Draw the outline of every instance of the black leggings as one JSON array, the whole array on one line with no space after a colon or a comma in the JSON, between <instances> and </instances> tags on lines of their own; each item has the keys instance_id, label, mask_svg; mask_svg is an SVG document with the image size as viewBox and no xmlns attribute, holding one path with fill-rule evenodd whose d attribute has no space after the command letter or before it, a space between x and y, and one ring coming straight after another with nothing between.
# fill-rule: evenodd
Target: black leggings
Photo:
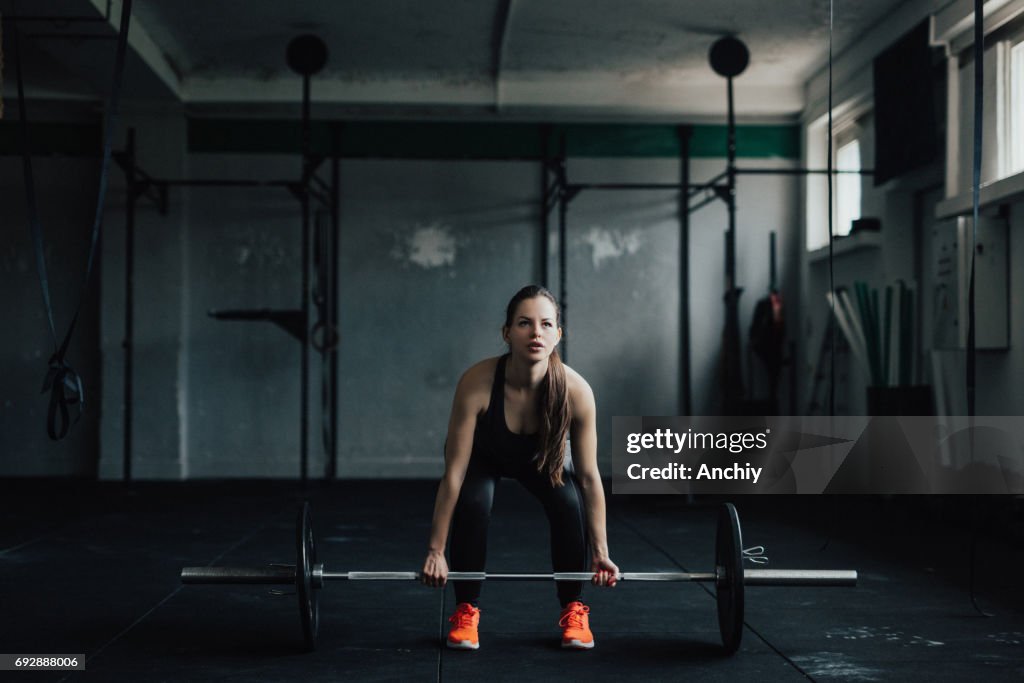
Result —
<instances>
[{"instance_id":1,"label":"black leggings","mask_svg":"<svg viewBox=\"0 0 1024 683\"><path fill-rule=\"evenodd\" d=\"M542 503L550 525L552 564L555 572L587 572L588 552L582 496L567 453L563 487L553 487L546 475L539 473L533 463L526 462L510 465L475 453L471 459L454 513L450 544L451 570L456 571L485 571L487 534L496 485L503 476L516 479ZM456 603L468 602L477 607L481 588L480 581L453 581ZM556 582L558 597L563 607L582 598L583 581Z\"/></svg>"}]
</instances>

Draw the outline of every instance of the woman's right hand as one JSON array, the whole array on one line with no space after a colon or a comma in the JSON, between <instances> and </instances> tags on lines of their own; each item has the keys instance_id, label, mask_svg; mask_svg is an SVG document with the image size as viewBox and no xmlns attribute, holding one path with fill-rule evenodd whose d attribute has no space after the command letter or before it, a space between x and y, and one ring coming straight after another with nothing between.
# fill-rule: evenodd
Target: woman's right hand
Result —
<instances>
[{"instance_id":1,"label":"woman's right hand","mask_svg":"<svg viewBox=\"0 0 1024 683\"><path fill-rule=\"evenodd\" d=\"M444 587L447 580L448 570L448 566L445 558L443 552L433 551L429 551L421 571L421 581L424 585L432 587Z\"/></svg>"}]
</instances>

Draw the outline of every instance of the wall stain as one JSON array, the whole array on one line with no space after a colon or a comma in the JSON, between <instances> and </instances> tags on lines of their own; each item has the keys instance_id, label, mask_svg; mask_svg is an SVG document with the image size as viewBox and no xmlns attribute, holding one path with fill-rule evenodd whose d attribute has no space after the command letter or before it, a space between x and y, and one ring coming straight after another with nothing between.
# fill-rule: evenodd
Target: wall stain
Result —
<instances>
[{"instance_id":1,"label":"wall stain","mask_svg":"<svg viewBox=\"0 0 1024 683\"><path fill-rule=\"evenodd\" d=\"M392 258L427 269L454 266L456 257L456 240L450 227L439 222L433 222L428 224L415 224L409 234L396 234L396 243L391 252Z\"/></svg>"},{"instance_id":2,"label":"wall stain","mask_svg":"<svg viewBox=\"0 0 1024 683\"><path fill-rule=\"evenodd\" d=\"M605 261L620 258L625 255L635 254L643 244L643 239L639 230L626 231L605 229L599 226L593 226L581 237L581 241L589 245L592 250L592 261L594 269L598 270Z\"/></svg>"}]
</instances>

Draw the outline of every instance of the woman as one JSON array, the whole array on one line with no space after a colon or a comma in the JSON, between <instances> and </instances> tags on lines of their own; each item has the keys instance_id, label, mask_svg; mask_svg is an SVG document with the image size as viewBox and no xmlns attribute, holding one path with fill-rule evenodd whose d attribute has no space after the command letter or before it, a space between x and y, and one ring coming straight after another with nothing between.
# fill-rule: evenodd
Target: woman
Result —
<instances>
[{"instance_id":1,"label":"woman","mask_svg":"<svg viewBox=\"0 0 1024 683\"><path fill-rule=\"evenodd\" d=\"M502 332L509 353L481 361L465 372L456 389L445 448L445 471L436 496L428 553L421 572L425 585L444 587L449 569L443 552L451 525L451 563L454 571L484 571L487 530L495 486L502 477L515 478L542 502L550 524L553 567L556 572L587 571L588 541L593 584L614 587L620 570L609 558L605 521L605 498L597 465L596 409L592 389L579 374L562 363L555 348L562 337L558 305L553 295L544 287L530 286L521 289L509 302ZM595 645L588 621L589 608L581 602L583 582L557 582L563 647L589 649ZM480 581L456 581L456 609L446 644L457 649L478 649ZM566 457L566 437L571 434L572 460Z\"/></svg>"}]
</instances>

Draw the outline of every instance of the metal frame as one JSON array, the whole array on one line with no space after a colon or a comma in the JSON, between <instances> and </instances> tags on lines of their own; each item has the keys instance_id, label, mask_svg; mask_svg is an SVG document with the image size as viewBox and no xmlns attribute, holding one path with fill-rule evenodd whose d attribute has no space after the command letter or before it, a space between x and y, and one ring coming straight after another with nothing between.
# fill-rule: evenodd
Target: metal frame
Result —
<instances>
[{"instance_id":1,"label":"metal frame","mask_svg":"<svg viewBox=\"0 0 1024 683\"><path fill-rule=\"evenodd\" d=\"M676 130L679 141L680 181L676 183L571 183L567 173L567 146L564 133L560 141L560 151L557 157L550 157L550 128L542 128L542 157L541 250L543 285L550 286L549 217L552 209L558 206L558 249L559 293L563 325L567 325L569 302L567 282L567 221L569 204L582 192L588 190L611 191L679 191L680 275L679 414L692 415L692 381L690 356L689 255L690 215L718 199L725 202L728 213L728 226L725 234L726 312L725 352L730 356L724 364L725 414L739 414L745 397L740 352L739 298L744 289L736 284L736 177L740 175L789 175L844 174L873 175L873 170L852 171L829 169L791 168L741 168L736 165L735 119L732 78L728 78L727 168L706 182L693 184L690 178L690 140L693 129L688 125L679 125ZM562 338L562 358L568 360L568 338Z\"/></svg>"},{"instance_id":2,"label":"metal frame","mask_svg":"<svg viewBox=\"0 0 1024 683\"><path fill-rule=\"evenodd\" d=\"M113 154L124 173L127 183L124 335L123 480L132 480L133 313L134 297L134 239L136 206L142 197L148 198L156 204L161 215L167 215L169 188L212 188L235 187L260 189L285 188L298 199L302 208L302 263L301 308L296 311L235 311L211 312L211 318L271 321L287 330L300 341L300 478L305 483L309 477L308 444L310 313L310 199L314 200L329 213L333 245L328 264L328 320L324 321L329 331L337 328L339 214L340 174L338 169L339 133L334 130L330 181L323 181L316 172L326 158L311 154L309 134L309 88L306 76L303 94L303 172L300 180L274 179L262 180L240 179L165 179L153 177L138 167L135 155L135 129L129 128L125 151ZM327 396L331 415L325 435L325 445L329 443L325 476L331 480L337 475L337 345L321 351L323 362L327 362L332 369L321 397Z\"/></svg>"},{"instance_id":3,"label":"metal frame","mask_svg":"<svg viewBox=\"0 0 1024 683\"><path fill-rule=\"evenodd\" d=\"M692 135L692 126L681 125L676 128L679 141L680 181L675 183L573 183L568 180L567 165L567 146L564 133L561 139L559 156L551 158L548 153L549 146L548 133L544 133L542 167L542 209L541 231L543 271L543 285L548 286L550 281L548 244L550 240L549 215L554 206L558 208L559 294L563 325L567 325L569 298L567 283L567 222L569 205L581 192L589 190L609 191L652 190L674 191L679 193L680 269L680 338L679 353L680 367L678 408L681 414L692 414L689 307L689 214L705 204L690 207L689 199L699 193L717 190L715 182L694 185L690 181L690 155L689 142ZM562 358L568 360L568 339L562 338Z\"/></svg>"}]
</instances>

